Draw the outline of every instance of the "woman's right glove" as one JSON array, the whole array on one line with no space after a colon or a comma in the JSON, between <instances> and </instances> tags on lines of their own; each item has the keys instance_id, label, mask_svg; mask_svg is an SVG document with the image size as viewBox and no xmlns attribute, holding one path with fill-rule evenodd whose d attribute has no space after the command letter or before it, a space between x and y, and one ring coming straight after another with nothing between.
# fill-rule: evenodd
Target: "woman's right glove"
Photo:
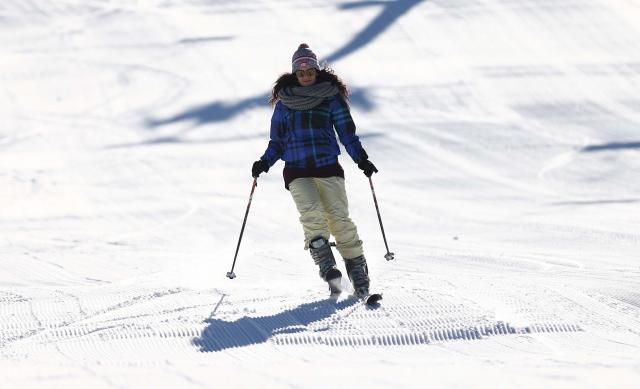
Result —
<instances>
[{"instance_id":1,"label":"woman's right glove","mask_svg":"<svg viewBox=\"0 0 640 389\"><path fill-rule=\"evenodd\" d=\"M378 171L374 164L367 159L358 163L358 167L362 170L367 177L371 177L371 175L375 172L377 173Z\"/></svg>"},{"instance_id":2,"label":"woman's right glove","mask_svg":"<svg viewBox=\"0 0 640 389\"><path fill-rule=\"evenodd\" d=\"M263 160L258 160L253 163L252 170L252 177L257 178L263 172L268 172L269 168L269 166L267 162Z\"/></svg>"}]
</instances>

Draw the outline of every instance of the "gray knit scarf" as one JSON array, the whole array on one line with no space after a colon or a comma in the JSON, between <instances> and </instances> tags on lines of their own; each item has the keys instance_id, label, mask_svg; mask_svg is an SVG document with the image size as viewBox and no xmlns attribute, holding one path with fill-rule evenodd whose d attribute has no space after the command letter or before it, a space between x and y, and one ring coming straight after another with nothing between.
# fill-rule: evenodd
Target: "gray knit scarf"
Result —
<instances>
[{"instance_id":1,"label":"gray knit scarf","mask_svg":"<svg viewBox=\"0 0 640 389\"><path fill-rule=\"evenodd\" d=\"M319 105L328 97L334 96L339 93L338 87L329 82L323 82L305 87L297 86L284 88L278 93L278 97L284 105L293 110L304 110L311 109Z\"/></svg>"}]
</instances>

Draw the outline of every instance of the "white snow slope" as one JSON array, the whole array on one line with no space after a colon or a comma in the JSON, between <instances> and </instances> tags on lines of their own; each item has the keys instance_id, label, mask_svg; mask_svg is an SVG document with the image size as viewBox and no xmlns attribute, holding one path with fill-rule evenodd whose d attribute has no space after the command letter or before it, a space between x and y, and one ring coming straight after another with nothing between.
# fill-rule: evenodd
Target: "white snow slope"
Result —
<instances>
[{"instance_id":1,"label":"white snow slope","mask_svg":"<svg viewBox=\"0 0 640 389\"><path fill-rule=\"evenodd\" d=\"M640 0L404 0L390 1L2 0L0 16L0 388L200 388L204 387L349 388L469 387L482 388L631 388L640 383ZM224 276L230 270L251 187L250 166L266 148L271 111L265 100L277 76L290 69L290 57L300 42L307 42L352 88L352 111L364 146L380 171L372 177L388 240L397 260L388 263L369 183L344 152L342 156L352 216L364 241L374 290L385 293L381 306L370 310L346 294L332 301L303 243L297 213L281 177L282 161L259 178L232 281Z\"/></svg>"}]
</instances>

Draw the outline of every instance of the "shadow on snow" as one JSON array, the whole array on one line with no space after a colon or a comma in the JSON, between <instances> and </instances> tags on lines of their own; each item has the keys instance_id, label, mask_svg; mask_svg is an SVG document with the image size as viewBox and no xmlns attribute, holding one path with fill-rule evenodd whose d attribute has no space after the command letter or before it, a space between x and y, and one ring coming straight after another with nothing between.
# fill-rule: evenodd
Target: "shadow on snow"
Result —
<instances>
[{"instance_id":1,"label":"shadow on snow","mask_svg":"<svg viewBox=\"0 0 640 389\"><path fill-rule=\"evenodd\" d=\"M338 8L342 10L347 10L371 6L383 6L382 12L375 18L360 32L342 47L330 55L324 60L330 63L334 62L354 53L367 45L373 41L398 20L398 19L424 0L399 0L395 1L363 1L343 3Z\"/></svg>"},{"instance_id":2,"label":"shadow on snow","mask_svg":"<svg viewBox=\"0 0 640 389\"><path fill-rule=\"evenodd\" d=\"M615 143L610 143L599 145L593 145L585 147L580 151L585 152L596 152L617 150L640 149L640 142L613 142Z\"/></svg>"},{"instance_id":3,"label":"shadow on snow","mask_svg":"<svg viewBox=\"0 0 640 389\"><path fill-rule=\"evenodd\" d=\"M375 1L349 2L339 5L338 9L347 10L371 6L382 6L382 12L371 21L367 26L344 45L323 60L327 62L337 61L348 56L361 49L373 41L398 20L402 16L424 0L398 0L394 1ZM193 121L195 126L213 122L218 122L228 120L249 109L267 105L269 94L260 95L246 98L237 102L215 102L195 107L172 117L161 119L147 119L147 127L153 128L183 121ZM365 90L358 90L352 94L351 99L353 105L366 110L371 110L374 106L367 96Z\"/></svg>"},{"instance_id":4,"label":"shadow on snow","mask_svg":"<svg viewBox=\"0 0 640 389\"><path fill-rule=\"evenodd\" d=\"M231 348L248 346L267 342L271 337L281 334L288 334L307 331L306 325L320 321L329 317L344 309L357 304L359 300L351 298L339 302L329 299L303 304L297 307L271 316L255 317L243 317L232 322L213 318L206 319L206 326L199 337L193 339L192 344L198 347L200 352L211 352L220 351Z\"/></svg>"},{"instance_id":5,"label":"shadow on snow","mask_svg":"<svg viewBox=\"0 0 640 389\"><path fill-rule=\"evenodd\" d=\"M121 149L145 146L176 145L181 144L216 144L247 141L253 139L265 139L265 131L257 133L244 135L227 136L193 139L189 139L185 137L177 136L165 136L157 137L138 142L124 143L108 145L103 148L104 150ZM374 139L384 136L384 134L380 132L368 132L363 134L358 135L360 139Z\"/></svg>"},{"instance_id":6,"label":"shadow on snow","mask_svg":"<svg viewBox=\"0 0 640 389\"><path fill-rule=\"evenodd\" d=\"M190 121L196 126L212 122L216 122L228 120L248 109L263 107L267 107L269 96L267 94L249 98L236 102L215 102L197 106L177 115L163 119L149 119L146 123L148 127L158 127L179 122ZM351 92L350 99L351 105L356 106L367 111L373 109L374 105L368 96L365 89L360 88Z\"/></svg>"}]
</instances>

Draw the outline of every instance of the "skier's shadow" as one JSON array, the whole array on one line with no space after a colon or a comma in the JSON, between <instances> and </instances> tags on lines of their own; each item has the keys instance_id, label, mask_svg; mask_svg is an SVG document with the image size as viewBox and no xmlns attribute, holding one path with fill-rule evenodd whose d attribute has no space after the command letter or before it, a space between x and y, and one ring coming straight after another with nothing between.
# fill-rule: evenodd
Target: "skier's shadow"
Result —
<instances>
[{"instance_id":1,"label":"skier's shadow","mask_svg":"<svg viewBox=\"0 0 640 389\"><path fill-rule=\"evenodd\" d=\"M234 321L228 321L212 318L205 320L206 326L199 337L193 339L192 344L198 347L200 352L211 352L220 351L231 348L248 346L267 342L272 336L280 334L287 334L306 331L306 325L325 319L342 310L356 304L358 300L353 297L339 302L331 299L322 300L304 304L271 316L255 317L246 316Z\"/></svg>"}]
</instances>

